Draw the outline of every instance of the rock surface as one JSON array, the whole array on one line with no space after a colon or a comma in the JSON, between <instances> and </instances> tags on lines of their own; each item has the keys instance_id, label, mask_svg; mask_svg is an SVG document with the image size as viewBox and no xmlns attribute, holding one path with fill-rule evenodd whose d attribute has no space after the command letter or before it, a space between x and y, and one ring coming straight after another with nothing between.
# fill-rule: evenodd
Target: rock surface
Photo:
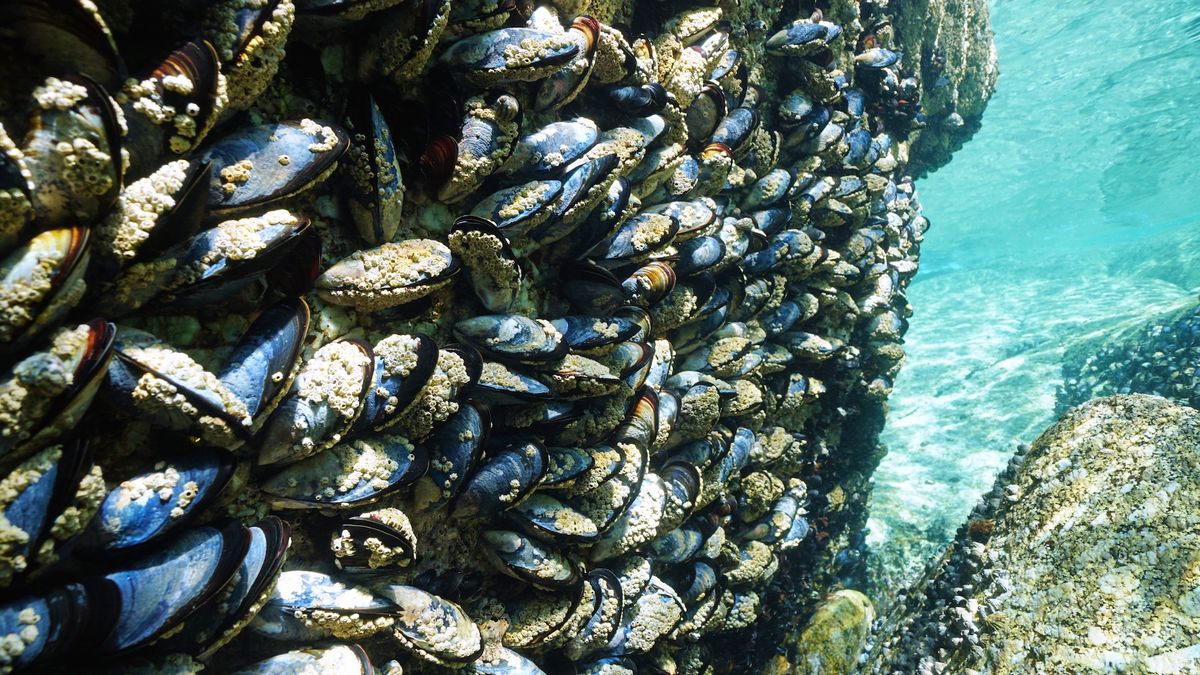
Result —
<instances>
[{"instance_id":1,"label":"rock surface","mask_svg":"<svg viewBox=\"0 0 1200 675\"><path fill-rule=\"evenodd\" d=\"M885 620L870 655L866 672L1001 673L1102 671L1141 672L1195 672L1200 666L1200 501L1200 411L1156 397L1135 395L1097 399L1070 411L1031 445L1018 453L926 579Z\"/></svg>"},{"instance_id":2,"label":"rock surface","mask_svg":"<svg viewBox=\"0 0 1200 675\"><path fill-rule=\"evenodd\" d=\"M1094 397L1116 394L1141 393L1162 396L1182 404L1200 408L1200 305L1191 300L1186 306L1169 310L1148 321L1143 321L1131 326L1121 326L1100 340L1091 341L1070 348L1064 356L1063 375L1064 382L1058 393L1057 402L1060 411Z\"/></svg>"},{"instance_id":3,"label":"rock surface","mask_svg":"<svg viewBox=\"0 0 1200 675\"><path fill-rule=\"evenodd\" d=\"M999 73L997 55L986 0L920 0L906 3L895 11L894 26L898 44L905 45L906 63L918 70L921 83L921 103L928 125L912 148L910 159L910 172L918 178L948 163L952 155L978 131L985 107L995 89Z\"/></svg>"}]
</instances>

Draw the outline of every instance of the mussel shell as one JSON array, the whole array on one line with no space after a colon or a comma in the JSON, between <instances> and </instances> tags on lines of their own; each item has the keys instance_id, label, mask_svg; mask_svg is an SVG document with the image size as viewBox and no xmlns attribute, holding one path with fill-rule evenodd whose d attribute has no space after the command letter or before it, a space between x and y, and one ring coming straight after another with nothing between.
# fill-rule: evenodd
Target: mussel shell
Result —
<instances>
[{"instance_id":1,"label":"mussel shell","mask_svg":"<svg viewBox=\"0 0 1200 675\"><path fill-rule=\"evenodd\" d=\"M490 517L503 510L512 508L537 488L545 474L549 463L547 452L544 446L533 440L509 442L505 447L488 458L475 474L471 476L451 506L451 516L455 518Z\"/></svg>"},{"instance_id":2,"label":"mussel shell","mask_svg":"<svg viewBox=\"0 0 1200 675\"><path fill-rule=\"evenodd\" d=\"M580 47L568 34L557 35L536 29L518 27L501 29L468 37L452 44L440 58L469 82L485 85L516 81L535 81L565 65L579 53Z\"/></svg>"},{"instance_id":3,"label":"mussel shell","mask_svg":"<svg viewBox=\"0 0 1200 675\"><path fill-rule=\"evenodd\" d=\"M324 271L315 281L318 297L332 304L352 307L359 311L370 312L386 309L418 300L425 297L446 283L460 268L460 262L446 245L434 239L410 239L397 242L388 242L373 248L356 250Z\"/></svg>"},{"instance_id":4,"label":"mussel shell","mask_svg":"<svg viewBox=\"0 0 1200 675\"><path fill-rule=\"evenodd\" d=\"M679 243L676 247L676 254L678 258L674 266L675 272L680 276L687 276L712 269L721 263L725 259L726 251L725 245L719 238L711 236L701 236Z\"/></svg>"},{"instance_id":5,"label":"mussel shell","mask_svg":"<svg viewBox=\"0 0 1200 675\"><path fill-rule=\"evenodd\" d=\"M163 549L150 553L102 578L119 593L120 610L117 621L101 647L102 653L121 653L147 644L177 625L226 585L235 574L248 549L250 537L245 528L237 523L222 530L207 526L187 530Z\"/></svg>"},{"instance_id":6,"label":"mussel shell","mask_svg":"<svg viewBox=\"0 0 1200 675\"><path fill-rule=\"evenodd\" d=\"M568 543L586 543L593 542L600 536L597 524L584 514L568 504L542 492L538 492L531 495L506 513L508 519L530 535L549 540Z\"/></svg>"},{"instance_id":7,"label":"mussel shell","mask_svg":"<svg viewBox=\"0 0 1200 675\"><path fill-rule=\"evenodd\" d=\"M563 266L560 270L562 278L562 292L570 301L576 310L588 315L597 316L609 314L620 306L630 301L621 281L614 276L612 272L585 259L581 264Z\"/></svg>"},{"instance_id":8,"label":"mussel shell","mask_svg":"<svg viewBox=\"0 0 1200 675\"><path fill-rule=\"evenodd\" d=\"M539 489L563 488L568 487L581 475L590 470L595 465L595 458L586 448L568 447L547 448L549 460L547 472Z\"/></svg>"},{"instance_id":9,"label":"mussel shell","mask_svg":"<svg viewBox=\"0 0 1200 675\"><path fill-rule=\"evenodd\" d=\"M342 340L324 345L303 366L287 396L274 412L265 427L258 457L258 465L268 465L296 462L337 444L351 427L361 412L374 380L374 357L370 346L358 340Z\"/></svg>"},{"instance_id":10,"label":"mussel shell","mask_svg":"<svg viewBox=\"0 0 1200 675\"><path fill-rule=\"evenodd\" d=\"M374 675L376 671L370 662L367 652L359 645L335 645L322 648L304 648L277 655L233 672L232 675L292 675L305 672L327 672L348 675Z\"/></svg>"},{"instance_id":11,"label":"mussel shell","mask_svg":"<svg viewBox=\"0 0 1200 675\"><path fill-rule=\"evenodd\" d=\"M0 605L0 630L3 634L29 638L28 642L22 641L23 650L12 655L6 666L19 670L60 660L72 660L83 650L92 654L115 621L120 610L119 599L110 585L71 583L40 595L23 597ZM26 631L31 617L35 620L36 632Z\"/></svg>"},{"instance_id":12,"label":"mussel shell","mask_svg":"<svg viewBox=\"0 0 1200 675\"><path fill-rule=\"evenodd\" d=\"M430 457L430 465L425 483L429 482L433 494L425 496L430 504L439 504L457 496L481 459L484 446L491 428L490 416L484 407L475 402L468 401L427 439L424 445Z\"/></svg>"},{"instance_id":13,"label":"mussel shell","mask_svg":"<svg viewBox=\"0 0 1200 675\"><path fill-rule=\"evenodd\" d=\"M37 391L37 396L26 396L20 400L19 413L15 423L0 428L0 467L9 467L22 460L36 449L48 445L71 430L87 410L104 380L112 358L116 330L113 324L100 320L95 320L85 326L86 335L80 340L79 327L72 329L63 328L51 338L51 348L31 354L13 366L0 380L0 393L11 397L19 391L25 394ZM46 388L51 383L59 383L55 388ZM62 377L69 371L70 378Z\"/></svg>"},{"instance_id":14,"label":"mussel shell","mask_svg":"<svg viewBox=\"0 0 1200 675\"><path fill-rule=\"evenodd\" d=\"M609 267L618 266L644 259L669 245L679 231L679 221L667 215L643 212L627 219L613 235L595 246L587 255L591 260L602 266Z\"/></svg>"},{"instance_id":15,"label":"mussel shell","mask_svg":"<svg viewBox=\"0 0 1200 675\"><path fill-rule=\"evenodd\" d=\"M559 180L539 179L509 188L504 188L485 197L474 206L470 215L492 221L510 241L518 239L551 216L562 192L562 184Z\"/></svg>"},{"instance_id":16,"label":"mussel shell","mask_svg":"<svg viewBox=\"0 0 1200 675\"><path fill-rule=\"evenodd\" d=\"M302 298L281 301L267 308L254 321L235 347L219 377L222 383L244 402L252 419L258 420L270 414L291 385L307 334L310 320L310 309Z\"/></svg>"},{"instance_id":17,"label":"mussel shell","mask_svg":"<svg viewBox=\"0 0 1200 675\"><path fill-rule=\"evenodd\" d=\"M659 638L671 632L679 623L686 611L686 607L674 589L655 576L651 576L647 588L637 597L629 611L624 613L622 624L608 646L618 654L642 653L648 651Z\"/></svg>"},{"instance_id":18,"label":"mussel shell","mask_svg":"<svg viewBox=\"0 0 1200 675\"><path fill-rule=\"evenodd\" d=\"M704 545L705 535L694 524L686 523L665 533L650 543L649 548L655 557L656 561L665 564L680 564L691 560L699 555Z\"/></svg>"},{"instance_id":19,"label":"mussel shell","mask_svg":"<svg viewBox=\"0 0 1200 675\"><path fill-rule=\"evenodd\" d=\"M679 231L675 240L685 240L695 237L706 230L716 221L717 215L705 200L694 200L690 201L676 201L659 204L645 208L644 213L659 213L670 216L677 220L679 224Z\"/></svg>"},{"instance_id":20,"label":"mussel shell","mask_svg":"<svg viewBox=\"0 0 1200 675\"><path fill-rule=\"evenodd\" d=\"M53 551L42 551L43 541L52 536L60 543L78 533L67 527L56 533L52 528L60 516L74 506L76 518L88 519L96 512L79 498L85 493L104 490L98 467L94 470L87 440L77 438L63 445L45 448L19 466L0 482L0 512L11 534L0 548L3 563L0 567L0 586L7 586L15 576L31 571L48 562L53 562ZM86 486L80 487L84 480L88 481Z\"/></svg>"},{"instance_id":21,"label":"mussel shell","mask_svg":"<svg viewBox=\"0 0 1200 675\"><path fill-rule=\"evenodd\" d=\"M306 459L290 465L261 483L261 489L276 508L350 508L374 502L394 491L415 482L425 474L429 465L429 453L422 447L417 447L403 437L389 434L378 434L343 442Z\"/></svg>"},{"instance_id":22,"label":"mussel shell","mask_svg":"<svg viewBox=\"0 0 1200 675\"><path fill-rule=\"evenodd\" d=\"M590 583L584 581L577 583L578 592L573 593L534 591L527 592L506 605L509 627L503 638L504 645L511 648L530 648L542 645L557 645L576 632L591 615L594 603L595 590Z\"/></svg>"},{"instance_id":23,"label":"mussel shell","mask_svg":"<svg viewBox=\"0 0 1200 675\"><path fill-rule=\"evenodd\" d=\"M86 76L79 75L59 79L51 78L42 86L71 91L71 95L53 94L46 99L57 100L65 97L73 102L64 109L51 102L46 108L37 105L30 119L29 129L22 145L23 159L35 188L32 193L36 221L43 227L54 227L86 225L108 212L116 201L121 191L124 164L121 153L122 136L114 103L101 86Z\"/></svg>"},{"instance_id":24,"label":"mussel shell","mask_svg":"<svg viewBox=\"0 0 1200 675\"><path fill-rule=\"evenodd\" d=\"M157 648L165 651L210 654L236 636L255 616L260 602L273 586L284 562L290 541L290 531L288 525L274 515L249 527L249 544L236 574L228 585L187 617L171 636L157 643Z\"/></svg>"},{"instance_id":25,"label":"mussel shell","mask_svg":"<svg viewBox=\"0 0 1200 675\"><path fill-rule=\"evenodd\" d=\"M415 334L389 336L377 342L373 349L375 361L371 391L367 394L362 411L349 432L354 434L370 430L381 431L394 424L407 408L414 403L418 395L434 375L437 367L439 352L435 342L429 337L419 333Z\"/></svg>"},{"instance_id":26,"label":"mussel shell","mask_svg":"<svg viewBox=\"0 0 1200 675\"><path fill-rule=\"evenodd\" d=\"M388 574L394 572L396 567L405 567L415 562L417 556L415 535L406 515L396 509L385 508L362 515L348 518L342 521L335 532L335 540L349 541L353 550L349 552L335 550L335 563L340 570L355 574ZM373 541L388 552L387 557L374 561L375 554L366 544Z\"/></svg>"},{"instance_id":27,"label":"mussel shell","mask_svg":"<svg viewBox=\"0 0 1200 675\"><path fill-rule=\"evenodd\" d=\"M550 321L563 337L570 350L586 352L590 350L598 349L631 339L641 328L638 323L622 317L614 316L608 318L597 316L571 315Z\"/></svg>"},{"instance_id":28,"label":"mussel shell","mask_svg":"<svg viewBox=\"0 0 1200 675\"><path fill-rule=\"evenodd\" d=\"M714 82L706 82L696 97L689 106L686 113L686 124L688 132L689 145L693 147L701 147L709 142L718 126L728 113L726 97L722 89Z\"/></svg>"},{"instance_id":29,"label":"mussel shell","mask_svg":"<svg viewBox=\"0 0 1200 675\"><path fill-rule=\"evenodd\" d=\"M281 573L270 598L250 625L251 630L264 637L280 640L316 640L328 637L327 627L307 623L305 617L310 613L316 611L338 615L356 615L364 620L395 614L398 610L393 602L360 586L348 585L326 574L295 568Z\"/></svg>"},{"instance_id":30,"label":"mussel shell","mask_svg":"<svg viewBox=\"0 0 1200 675\"><path fill-rule=\"evenodd\" d=\"M384 590L384 597L395 603L399 610L393 635L406 647L426 659L442 665L467 663L476 660L482 652L484 646L478 626L458 605L448 600L411 586L389 585Z\"/></svg>"},{"instance_id":31,"label":"mussel shell","mask_svg":"<svg viewBox=\"0 0 1200 675\"><path fill-rule=\"evenodd\" d=\"M749 141L759 124L759 115L756 110L745 107L740 107L732 110L723 118L711 135L710 143L728 146L736 160L742 158L749 149Z\"/></svg>"},{"instance_id":32,"label":"mussel shell","mask_svg":"<svg viewBox=\"0 0 1200 675\"><path fill-rule=\"evenodd\" d=\"M488 361L484 363L482 374L471 390L471 395L483 402L493 404L519 404L552 399L553 395L550 388L536 377L517 368L497 362Z\"/></svg>"},{"instance_id":33,"label":"mussel shell","mask_svg":"<svg viewBox=\"0 0 1200 675\"><path fill-rule=\"evenodd\" d=\"M548 322L533 319L517 314L485 315L459 321L454 325L454 333L462 341L474 347L488 357L506 361L544 362L557 360L566 354L568 345L556 328Z\"/></svg>"},{"instance_id":34,"label":"mussel shell","mask_svg":"<svg viewBox=\"0 0 1200 675\"><path fill-rule=\"evenodd\" d=\"M449 247L466 268L476 296L488 311L500 313L511 311L520 297L525 273L521 263L505 235L491 221L481 217L468 215L460 217L456 220L449 236Z\"/></svg>"},{"instance_id":35,"label":"mussel shell","mask_svg":"<svg viewBox=\"0 0 1200 675\"><path fill-rule=\"evenodd\" d=\"M349 145L349 137L345 130L335 125L325 125L309 120L303 120L241 128L217 140L200 155L201 161L212 162L213 168L208 200L209 216L222 217L255 208L263 207L293 196L325 178Z\"/></svg>"},{"instance_id":36,"label":"mussel shell","mask_svg":"<svg viewBox=\"0 0 1200 675\"><path fill-rule=\"evenodd\" d=\"M0 261L0 295L6 308L0 323L0 355L18 351L49 327L57 324L82 296L84 274L90 258L90 228L77 226L47 230L33 237Z\"/></svg>"},{"instance_id":37,"label":"mussel shell","mask_svg":"<svg viewBox=\"0 0 1200 675\"><path fill-rule=\"evenodd\" d=\"M229 482L236 462L228 452L213 448L195 448L182 453L165 453L155 464L152 470L125 479L106 496L92 525L96 546L106 552L116 552L142 547L157 540L178 527L186 524L213 502Z\"/></svg>"},{"instance_id":38,"label":"mussel shell","mask_svg":"<svg viewBox=\"0 0 1200 675\"><path fill-rule=\"evenodd\" d=\"M484 530L481 535L483 553L495 567L505 574L543 589L550 590L574 586L580 579L578 566L559 551L514 532L503 530Z\"/></svg>"},{"instance_id":39,"label":"mussel shell","mask_svg":"<svg viewBox=\"0 0 1200 675\"><path fill-rule=\"evenodd\" d=\"M889 67L894 65L900 61L902 57L900 53L884 48L875 47L855 55L854 60L856 66L869 69L880 69Z\"/></svg>"},{"instance_id":40,"label":"mussel shell","mask_svg":"<svg viewBox=\"0 0 1200 675\"><path fill-rule=\"evenodd\" d=\"M599 131L595 123L585 118L576 118L571 120L553 122L519 139L503 169L514 178L529 176L543 178L554 176L559 170L571 164L595 144L599 136Z\"/></svg>"},{"instance_id":41,"label":"mussel shell","mask_svg":"<svg viewBox=\"0 0 1200 675\"><path fill-rule=\"evenodd\" d=\"M577 661L587 652L602 647L610 642L621 624L624 607L624 597L620 581L615 573L608 569L598 568L587 572L587 582L591 584L595 593L595 599L592 613L587 622L565 647L568 656Z\"/></svg>"},{"instance_id":42,"label":"mussel shell","mask_svg":"<svg viewBox=\"0 0 1200 675\"><path fill-rule=\"evenodd\" d=\"M370 246L375 246L392 240L401 222L401 211L405 189L401 173L400 160L393 143L391 131L374 97L370 93L362 92L352 97L348 117L348 129L350 140L344 170L349 210L360 237Z\"/></svg>"},{"instance_id":43,"label":"mussel shell","mask_svg":"<svg viewBox=\"0 0 1200 675\"><path fill-rule=\"evenodd\" d=\"M666 504L665 486L660 477L653 473L647 473L639 483L635 495L626 510L603 534L587 554L592 562L598 562L612 558L632 550L648 542L654 538Z\"/></svg>"},{"instance_id":44,"label":"mussel shell","mask_svg":"<svg viewBox=\"0 0 1200 675\"><path fill-rule=\"evenodd\" d=\"M611 86L604 93L612 106L622 113L635 117L645 117L656 114L662 111L669 100L667 90L656 81L641 85Z\"/></svg>"}]
</instances>

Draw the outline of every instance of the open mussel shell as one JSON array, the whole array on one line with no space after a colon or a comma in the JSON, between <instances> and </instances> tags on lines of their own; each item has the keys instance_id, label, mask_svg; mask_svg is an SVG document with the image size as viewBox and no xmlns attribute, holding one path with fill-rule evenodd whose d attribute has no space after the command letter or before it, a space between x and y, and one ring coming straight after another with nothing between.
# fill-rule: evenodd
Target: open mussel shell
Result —
<instances>
[{"instance_id":1,"label":"open mussel shell","mask_svg":"<svg viewBox=\"0 0 1200 675\"><path fill-rule=\"evenodd\" d=\"M370 635L371 629L383 630L392 624L391 618L397 611L396 605L387 598L375 594L363 587L344 583L326 574L305 570L297 569L283 572L276 583L272 594L249 627L256 634L276 640L317 640L326 638L336 631L340 620L347 619L352 622L361 622L361 633Z\"/></svg>"},{"instance_id":2,"label":"open mussel shell","mask_svg":"<svg viewBox=\"0 0 1200 675\"><path fill-rule=\"evenodd\" d=\"M499 451L489 457L469 480L451 505L451 515L455 518L487 518L512 507L528 496L540 484L549 463L546 448L536 441L531 439L511 441Z\"/></svg>"},{"instance_id":3,"label":"open mussel shell","mask_svg":"<svg viewBox=\"0 0 1200 675\"><path fill-rule=\"evenodd\" d=\"M409 565L417 559L416 538L409 520L403 512L394 508L384 508L343 520L333 535L332 547L338 568L349 573L364 574L387 573L397 568Z\"/></svg>"},{"instance_id":4,"label":"open mussel shell","mask_svg":"<svg viewBox=\"0 0 1200 675\"><path fill-rule=\"evenodd\" d=\"M251 127L243 127L217 140L200 154L201 161L212 162L213 168L208 197L208 212L210 217L223 217L270 205L291 197L323 180L334 167L348 146L348 134L341 128L306 119Z\"/></svg>"},{"instance_id":5,"label":"open mussel shell","mask_svg":"<svg viewBox=\"0 0 1200 675\"><path fill-rule=\"evenodd\" d=\"M574 586L579 580L579 566L562 553L538 541L508 530L485 530L481 536L484 556L501 572L542 589L549 590Z\"/></svg>"},{"instance_id":6,"label":"open mussel shell","mask_svg":"<svg viewBox=\"0 0 1200 675\"><path fill-rule=\"evenodd\" d=\"M0 380L0 403L12 422L0 427L0 468L9 467L22 460L36 449L49 444L69 432L83 416L103 382L112 358L116 330L114 324L97 320L71 328L63 328L55 333L46 349L31 354L11 367Z\"/></svg>"},{"instance_id":7,"label":"open mussel shell","mask_svg":"<svg viewBox=\"0 0 1200 675\"><path fill-rule=\"evenodd\" d=\"M327 647L312 647L286 652L234 671L231 675L294 675L298 673L336 673L340 675L375 675L376 671L364 649L357 645L343 645L339 644Z\"/></svg>"},{"instance_id":8,"label":"open mussel shell","mask_svg":"<svg viewBox=\"0 0 1200 675\"><path fill-rule=\"evenodd\" d=\"M101 86L86 76L77 75L61 79L50 77L34 91L34 98L38 103L30 117L28 131L22 145L23 158L35 189L32 194L36 220L43 227L58 227L90 224L112 207L121 191L124 164L121 153L121 131L115 104Z\"/></svg>"},{"instance_id":9,"label":"open mussel shell","mask_svg":"<svg viewBox=\"0 0 1200 675\"><path fill-rule=\"evenodd\" d=\"M384 596L398 607L398 613L392 634L402 645L424 659L440 665L450 665L468 663L477 659L484 647L479 628L469 616L455 603L412 586L390 585L383 590Z\"/></svg>"},{"instance_id":10,"label":"open mussel shell","mask_svg":"<svg viewBox=\"0 0 1200 675\"><path fill-rule=\"evenodd\" d=\"M599 536L599 528L593 520L574 507L548 494L537 492L506 512L509 519L518 527L533 536L548 540L572 543L586 543L595 541Z\"/></svg>"},{"instance_id":11,"label":"open mussel shell","mask_svg":"<svg viewBox=\"0 0 1200 675\"><path fill-rule=\"evenodd\" d=\"M0 261L0 295L6 310L0 318L0 356L17 352L48 328L55 325L80 300L86 287L84 276L90 257L90 228L76 226L47 230L33 237Z\"/></svg>"},{"instance_id":12,"label":"open mussel shell","mask_svg":"<svg viewBox=\"0 0 1200 675\"><path fill-rule=\"evenodd\" d=\"M483 448L491 428L490 416L484 407L475 402L468 401L427 439L424 445L430 457L430 466L426 477L419 485L419 500L425 503L427 508L444 503L458 495L482 458Z\"/></svg>"},{"instance_id":13,"label":"open mussel shell","mask_svg":"<svg viewBox=\"0 0 1200 675\"><path fill-rule=\"evenodd\" d=\"M344 509L372 503L394 491L415 482L425 474L429 465L429 453L401 436L384 433L365 436L341 443L299 462L290 465L262 483L261 488L271 503L280 508L319 509L331 508Z\"/></svg>"},{"instance_id":14,"label":"open mussel shell","mask_svg":"<svg viewBox=\"0 0 1200 675\"><path fill-rule=\"evenodd\" d=\"M502 313L512 310L521 294L525 272L518 257L511 247L507 238L493 222L480 216L460 216L455 222L449 236L450 249L466 268L471 284L476 296L488 311Z\"/></svg>"},{"instance_id":15,"label":"open mussel shell","mask_svg":"<svg viewBox=\"0 0 1200 675\"><path fill-rule=\"evenodd\" d=\"M107 654L122 653L151 643L176 626L223 588L235 574L246 553L250 538L246 529L237 523L223 529L207 526L188 530L161 549L145 555L100 579L117 593L120 610L117 620L101 646L101 651Z\"/></svg>"},{"instance_id":16,"label":"open mussel shell","mask_svg":"<svg viewBox=\"0 0 1200 675\"><path fill-rule=\"evenodd\" d=\"M400 157L394 145L391 131L375 98L367 91L360 91L352 97L347 116L347 129L350 139L342 171L345 180L349 211L360 237L370 246L376 246L392 240L400 226L405 189L401 173Z\"/></svg>"},{"instance_id":17,"label":"open mussel shell","mask_svg":"<svg viewBox=\"0 0 1200 675\"><path fill-rule=\"evenodd\" d=\"M563 357L568 349L568 344L552 323L547 321L530 318L517 314L479 316L457 322L454 327L454 333L459 339L477 349L487 357L504 361L535 362L553 361Z\"/></svg>"},{"instance_id":18,"label":"open mussel shell","mask_svg":"<svg viewBox=\"0 0 1200 675\"><path fill-rule=\"evenodd\" d=\"M460 264L446 245L432 239L414 239L397 242L388 242L374 248L357 250L325 270L314 283L319 297L328 303L352 307L359 311L370 312L389 308L419 300L441 287L460 269Z\"/></svg>"},{"instance_id":19,"label":"open mussel shell","mask_svg":"<svg viewBox=\"0 0 1200 675\"><path fill-rule=\"evenodd\" d=\"M360 414L374 380L373 374L375 361L371 348L363 342L355 340L339 340L323 346L303 366L286 398L273 413L265 428L258 458L259 465L291 463L311 456L340 442Z\"/></svg>"},{"instance_id":20,"label":"open mussel shell","mask_svg":"<svg viewBox=\"0 0 1200 675\"><path fill-rule=\"evenodd\" d=\"M235 347L219 376L221 382L244 402L251 418L259 422L272 412L290 387L296 373L310 321L310 309L302 297L281 301L268 307L254 321Z\"/></svg>"},{"instance_id":21,"label":"open mussel shell","mask_svg":"<svg viewBox=\"0 0 1200 675\"><path fill-rule=\"evenodd\" d=\"M234 459L228 452L213 448L196 448L180 453L165 453L149 471L130 476L111 490L100 505L99 516L92 522L87 549L108 552L118 552L145 546L191 520L215 500L229 482L234 470Z\"/></svg>"},{"instance_id":22,"label":"open mussel shell","mask_svg":"<svg viewBox=\"0 0 1200 675\"><path fill-rule=\"evenodd\" d=\"M167 637L156 644L156 649L165 652L182 652L206 657L230 641L253 620L279 576L290 542L290 530L288 525L277 517L270 516L248 528L249 542L237 572L228 584L190 615Z\"/></svg>"},{"instance_id":23,"label":"open mussel shell","mask_svg":"<svg viewBox=\"0 0 1200 675\"><path fill-rule=\"evenodd\" d=\"M0 512L10 534L0 545L0 586L8 586L17 576L29 573L56 561L57 547L76 536L96 511L103 492L103 482L99 469L93 466L87 441L76 439L59 446L45 448L18 466L0 482ZM55 540L53 547L44 545L49 538ZM76 519L83 521L73 526Z\"/></svg>"}]
</instances>

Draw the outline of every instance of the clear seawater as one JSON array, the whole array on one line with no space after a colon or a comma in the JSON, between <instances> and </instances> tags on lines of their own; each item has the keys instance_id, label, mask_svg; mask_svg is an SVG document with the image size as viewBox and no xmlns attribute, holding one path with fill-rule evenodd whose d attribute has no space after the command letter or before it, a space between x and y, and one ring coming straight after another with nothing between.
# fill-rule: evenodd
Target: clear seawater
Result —
<instances>
[{"instance_id":1,"label":"clear seawater","mask_svg":"<svg viewBox=\"0 0 1200 675\"><path fill-rule=\"evenodd\" d=\"M1200 284L1200 4L1194 0L1158 0L1154 2L993 0L990 7L1000 61L1001 79L977 135L945 167L916 184L932 226L923 245L921 268L908 294L914 310L906 340L907 361L896 383L883 441L890 449L876 474L869 537L877 587L888 588L914 578L960 524L1019 442L1031 442L1052 420L1063 351L1069 345L1198 296Z\"/></svg>"}]
</instances>

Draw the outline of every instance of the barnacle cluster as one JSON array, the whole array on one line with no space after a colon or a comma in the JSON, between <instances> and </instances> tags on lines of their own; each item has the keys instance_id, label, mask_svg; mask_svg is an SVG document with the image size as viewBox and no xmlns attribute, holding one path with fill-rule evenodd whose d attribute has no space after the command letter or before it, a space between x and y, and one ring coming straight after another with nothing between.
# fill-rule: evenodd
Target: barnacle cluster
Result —
<instances>
[{"instance_id":1,"label":"barnacle cluster","mask_svg":"<svg viewBox=\"0 0 1200 675\"><path fill-rule=\"evenodd\" d=\"M923 123L917 69L907 66L885 2L715 3L550 0L540 5L478 0L14 0L0 7L0 471L0 635L0 673L34 668L272 672L691 673L758 672L782 650L797 664L814 640L782 638L813 614L820 597L860 569L862 519L874 442L902 352L909 284L927 226L904 168ZM841 595L860 619L871 612L856 595Z\"/></svg>"}]
</instances>

